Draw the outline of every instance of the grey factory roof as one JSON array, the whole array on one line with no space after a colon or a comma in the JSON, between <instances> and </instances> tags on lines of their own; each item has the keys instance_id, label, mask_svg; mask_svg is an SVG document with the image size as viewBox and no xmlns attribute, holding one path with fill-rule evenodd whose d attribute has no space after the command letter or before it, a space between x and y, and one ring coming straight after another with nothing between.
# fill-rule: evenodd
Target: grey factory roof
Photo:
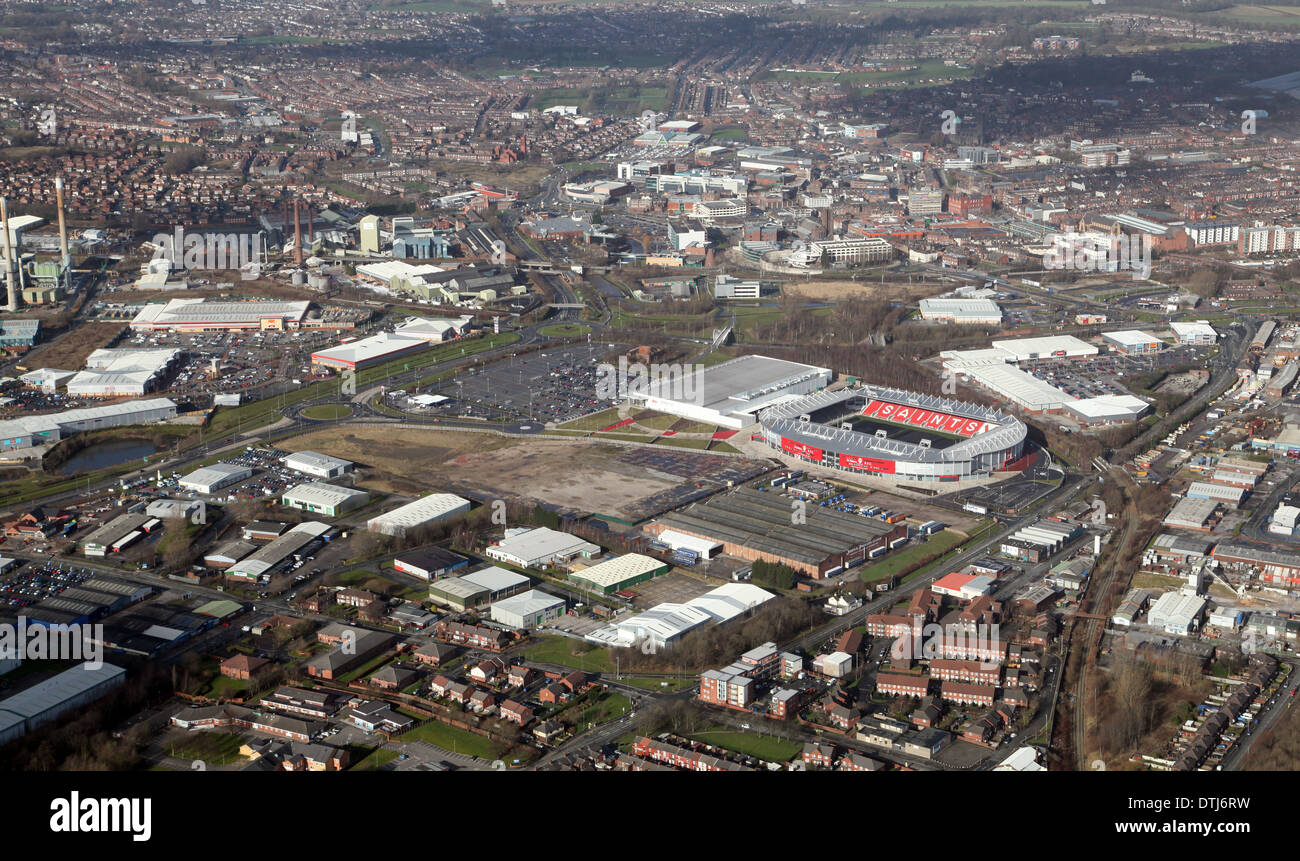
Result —
<instances>
[{"instance_id":1,"label":"grey factory roof","mask_svg":"<svg viewBox=\"0 0 1300 861\"><path fill-rule=\"evenodd\" d=\"M791 523L791 510L787 499L744 487L730 493L720 494L679 512L671 512L658 518L657 523L694 533L701 533L717 539L812 564L818 564L834 553L843 552L856 545L873 541L892 531L894 527L877 520L811 506L806 510L806 523L796 526Z\"/></svg>"}]
</instances>

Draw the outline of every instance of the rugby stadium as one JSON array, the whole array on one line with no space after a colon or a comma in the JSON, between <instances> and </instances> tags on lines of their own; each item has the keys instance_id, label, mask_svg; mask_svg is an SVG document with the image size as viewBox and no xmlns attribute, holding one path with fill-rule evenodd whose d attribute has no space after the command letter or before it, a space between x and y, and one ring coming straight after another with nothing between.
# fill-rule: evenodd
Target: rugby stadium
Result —
<instances>
[{"instance_id":1,"label":"rugby stadium","mask_svg":"<svg viewBox=\"0 0 1300 861\"><path fill-rule=\"evenodd\" d=\"M769 407L759 414L760 436L766 444L800 460L842 471L915 482L957 482L1024 468L1027 427L1021 420L995 409L945 398L869 384L835 390L823 390Z\"/></svg>"}]
</instances>

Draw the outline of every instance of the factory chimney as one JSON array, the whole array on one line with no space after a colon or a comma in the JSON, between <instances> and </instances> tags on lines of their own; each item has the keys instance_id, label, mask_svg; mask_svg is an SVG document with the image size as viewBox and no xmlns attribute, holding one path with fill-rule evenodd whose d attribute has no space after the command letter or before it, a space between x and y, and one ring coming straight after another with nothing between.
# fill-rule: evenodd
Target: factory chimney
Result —
<instances>
[{"instance_id":1,"label":"factory chimney","mask_svg":"<svg viewBox=\"0 0 1300 861\"><path fill-rule=\"evenodd\" d=\"M0 197L0 228L4 233L4 243L6 274L6 283L8 294L5 310L12 312L17 310L18 301L17 288L15 281L15 274L16 262L7 208L7 201L6 197Z\"/></svg>"},{"instance_id":2,"label":"factory chimney","mask_svg":"<svg viewBox=\"0 0 1300 861\"><path fill-rule=\"evenodd\" d=\"M68 243L65 216L64 185L61 176L55 178L55 184L60 244L63 288L65 294L71 291L71 272L72 266Z\"/></svg>"},{"instance_id":3,"label":"factory chimney","mask_svg":"<svg viewBox=\"0 0 1300 861\"><path fill-rule=\"evenodd\" d=\"M299 200L295 197L294 204L294 231L295 261L298 266L303 265L302 241L300 223L300 209Z\"/></svg>"}]
</instances>

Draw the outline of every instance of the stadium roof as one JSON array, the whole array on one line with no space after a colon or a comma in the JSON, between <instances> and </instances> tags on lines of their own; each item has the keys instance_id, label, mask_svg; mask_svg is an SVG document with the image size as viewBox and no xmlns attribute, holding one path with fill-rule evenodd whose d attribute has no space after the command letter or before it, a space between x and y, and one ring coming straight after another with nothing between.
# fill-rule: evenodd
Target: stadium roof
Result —
<instances>
[{"instance_id":1,"label":"stadium roof","mask_svg":"<svg viewBox=\"0 0 1300 861\"><path fill-rule=\"evenodd\" d=\"M878 457L882 456L928 463L959 462L977 455L1009 448L1025 438L1028 429L1021 420L995 409L946 398L875 385L864 385L860 387L818 392L766 408L758 418L764 428L798 440L816 440L841 453ZM855 398L876 399L980 420L993 426L987 431L959 441L945 448L934 448L890 438L879 438L871 434L799 420L802 415L810 414Z\"/></svg>"}]
</instances>

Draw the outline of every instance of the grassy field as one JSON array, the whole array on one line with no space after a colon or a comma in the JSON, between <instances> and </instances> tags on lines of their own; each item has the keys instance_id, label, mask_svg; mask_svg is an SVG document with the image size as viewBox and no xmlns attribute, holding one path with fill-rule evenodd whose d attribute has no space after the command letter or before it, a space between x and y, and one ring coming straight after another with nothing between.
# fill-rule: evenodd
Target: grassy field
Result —
<instances>
[{"instance_id":1,"label":"grassy field","mask_svg":"<svg viewBox=\"0 0 1300 861\"><path fill-rule=\"evenodd\" d=\"M243 743L242 737L234 734L215 732L199 732L185 739L182 743L174 745L167 751L170 755L182 759L199 760L209 765L228 765L242 760L238 752Z\"/></svg>"},{"instance_id":2,"label":"grassy field","mask_svg":"<svg viewBox=\"0 0 1300 861\"><path fill-rule=\"evenodd\" d=\"M343 404L324 404L308 407L302 410L302 415L311 419L329 420L343 418L352 415L353 411L351 407Z\"/></svg>"},{"instance_id":3,"label":"grassy field","mask_svg":"<svg viewBox=\"0 0 1300 861\"><path fill-rule=\"evenodd\" d=\"M399 756L398 752L380 746L363 758L352 765L349 770L356 771L373 771L378 770Z\"/></svg>"},{"instance_id":4,"label":"grassy field","mask_svg":"<svg viewBox=\"0 0 1300 861\"><path fill-rule=\"evenodd\" d=\"M946 530L931 537L923 544L916 545L896 553L889 553L880 562L867 564L862 568L861 577L862 581L867 582L883 579L907 572L918 564L920 559L933 554L947 552L968 540L965 536L952 530Z\"/></svg>"},{"instance_id":5,"label":"grassy field","mask_svg":"<svg viewBox=\"0 0 1300 861\"><path fill-rule=\"evenodd\" d=\"M434 720L428 720L400 736L403 741L425 741L445 750L490 760L498 758L501 752L501 747L489 739Z\"/></svg>"},{"instance_id":6,"label":"grassy field","mask_svg":"<svg viewBox=\"0 0 1300 861\"><path fill-rule=\"evenodd\" d=\"M614 670L614 664L607 649L598 648L591 644L565 637L553 636L538 637L538 642L524 649L524 655L527 659L580 669L589 672L609 672Z\"/></svg>"},{"instance_id":7,"label":"grassy field","mask_svg":"<svg viewBox=\"0 0 1300 861\"><path fill-rule=\"evenodd\" d=\"M791 760L802 751L802 743L785 739L759 735L754 733L729 730L718 727L694 733L688 736L692 739L771 762L785 762Z\"/></svg>"},{"instance_id":8,"label":"grassy field","mask_svg":"<svg viewBox=\"0 0 1300 861\"><path fill-rule=\"evenodd\" d=\"M563 424L558 427L568 430L599 430L616 423L620 420L617 408L611 408L585 416Z\"/></svg>"},{"instance_id":9,"label":"grassy field","mask_svg":"<svg viewBox=\"0 0 1300 861\"><path fill-rule=\"evenodd\" d=\"M675 437L661 437L654 440L654 445L660 445L679 448L703 450L708 449L711 441L706 439L679 438Z\"/></svg>"},{"instance_id":10,"label":"grassy field","mask_svg":"<svg viewBox=\"0 0 1300 861\"><path fill-rule=\"evenodd\" d=\"M590 333L593 330L589 327L581 324L556 324L543 327L538 331L541 335L551 338L561 338L576 337Z\"/></svg>"}]
</instances>

